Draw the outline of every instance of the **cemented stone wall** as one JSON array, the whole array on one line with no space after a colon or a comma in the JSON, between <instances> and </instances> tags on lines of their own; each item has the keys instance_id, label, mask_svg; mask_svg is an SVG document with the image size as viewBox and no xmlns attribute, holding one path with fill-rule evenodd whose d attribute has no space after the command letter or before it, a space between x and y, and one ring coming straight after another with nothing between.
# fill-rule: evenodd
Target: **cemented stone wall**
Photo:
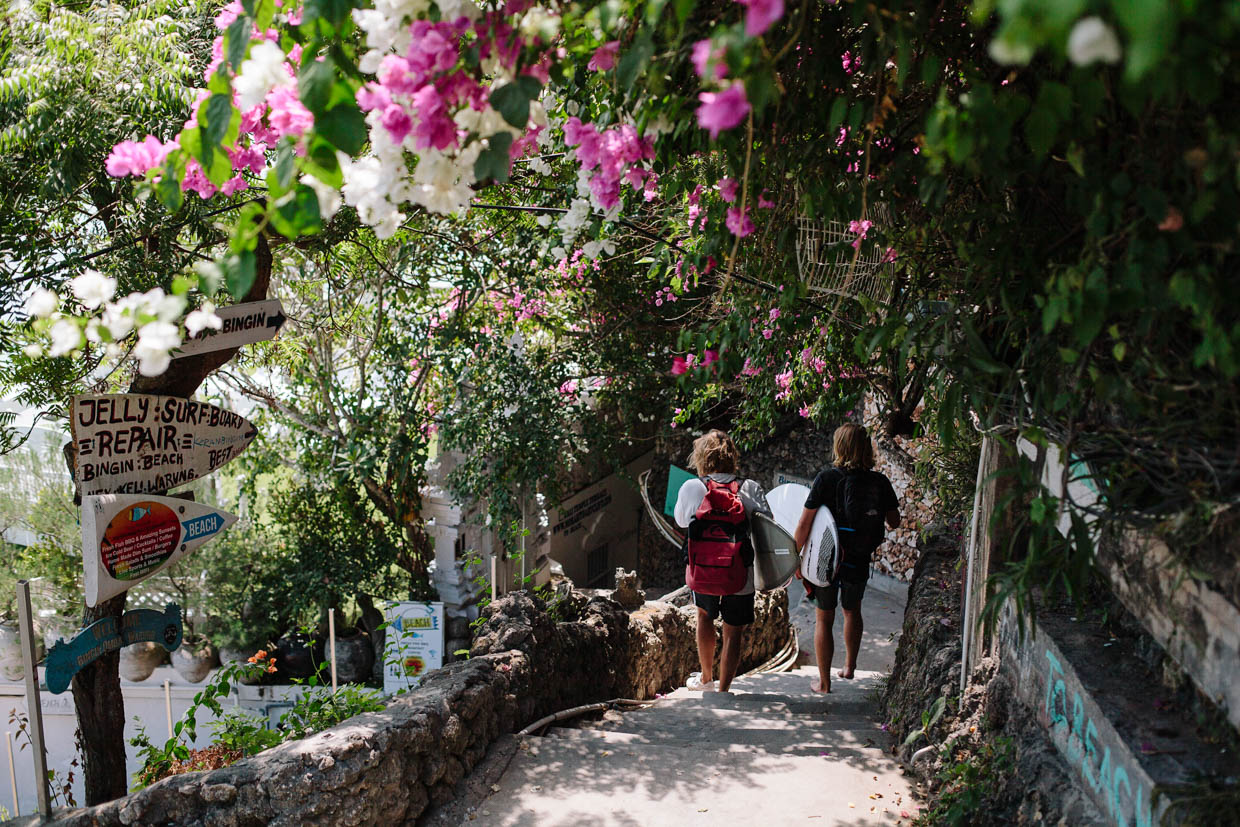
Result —
<instances>
[{"instance_id":1,"label":"cemented stone wall","mask_svg":"<svg viewBox=\"0 0 1240 827\"><path fill-rule=\"evenodd\" d=\"M58 812L51 823L68 827L116 827L120 825L372 825L412 825L430 806L452 799L459 781L482 760L492 742L549 713L582 704L619 697L646 698L681 684L697 662L694 644L694 609L649 602L630 615L608 598L579 599L579 620L556 623L538 599L518 591L488 605L469 658L431 673L418 689L394 699L385 710L358 716L309 738L287 743L223 769L172 776L140 792L97 807ZM742 669L758 665L773 656L788 641L789 627L786 594L759 595L756 623L747 636Z\"/></svg>"}]
</instances>

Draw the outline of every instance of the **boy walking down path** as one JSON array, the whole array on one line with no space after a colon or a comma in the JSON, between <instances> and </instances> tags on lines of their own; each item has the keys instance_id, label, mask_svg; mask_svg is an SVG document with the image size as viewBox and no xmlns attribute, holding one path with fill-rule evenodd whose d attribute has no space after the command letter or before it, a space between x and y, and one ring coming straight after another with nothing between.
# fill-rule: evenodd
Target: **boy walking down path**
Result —
<instances>
[{"instance_id":1,"label":"boy walking down path","mask_svg":"<svg viewBox=\"0 0 1240 827\"><path fill-rule=\"evenodd\" d=\"M691 589L697 613L697 644L701 671L689 677L688 688L714 692L715 619L722 617L723 627L719 669L719 691L727 693L738 668L744 627L753 623L755 592L753 567L754 553L749 531L749 520L754 512L769 511L762 488L752 480L738 481L739 453L731 438L721 430L712 430L695 440L689 463L700 478L685 482L679 490L674 515L677 525L688 529L686 580Z\"/></svg>"},{"instance_id":2,"label":"boy walking down path","mask_svg":"<svg viewBox=\"0 0 1240 827\"><path fill-rule=\"evenodd\" d=\"M830 509L838 529L842 561L835 579L826 586L818 587L804 581L808 599L816 608L815 650L820 678L812 682L813 692L830 692L830 669L834 653L833 622L837 605L842 605L844 616L845 665L837 674L842 679L853 679L864 627L861 604L869 574L870 556L884 539L884 524L895 529L900 521L897 498L888 477L874 470L873 446L864 428L848 422L836 430L833 439L833 466L818 474L813 483L794 536L798 549L805 547L817 510L824 506Z\"/></svg>"}]
</instances>

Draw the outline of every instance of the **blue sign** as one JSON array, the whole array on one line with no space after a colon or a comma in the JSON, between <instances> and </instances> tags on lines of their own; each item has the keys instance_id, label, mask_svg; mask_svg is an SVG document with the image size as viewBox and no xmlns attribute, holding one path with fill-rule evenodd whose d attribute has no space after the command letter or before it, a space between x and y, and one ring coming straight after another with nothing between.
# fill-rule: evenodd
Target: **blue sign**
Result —
<instances>
[{"instance_id":1,"label":"blue sign","mask_svg":"<svg viewBox=\"0 0 1240 827\"><path fill-rule=\"evenodd\" d=\"M695 474L674 465L669 465L668 481L664 512L667 516L673 516L679 492L685 482L697 478Z\"/></svg>"},{"instance_id":2,"label":"blue sign","mask_svg":"<svg viewBox=\"0 0 1240 827\"><path fill-rule=\"evenodd\" d=\"M69 686L73 675L100 656L136 642L157 642L170 652L180 646L182 639L181 611L177 604L169 602L163 612L149 609L132 610L123 614L118 627L117 618L111 617L102 619L83 629L69 641L60 640L48 650L45 662L45 678L48 691L54 694L63 693Z\"/></svg>"}]
</instances>

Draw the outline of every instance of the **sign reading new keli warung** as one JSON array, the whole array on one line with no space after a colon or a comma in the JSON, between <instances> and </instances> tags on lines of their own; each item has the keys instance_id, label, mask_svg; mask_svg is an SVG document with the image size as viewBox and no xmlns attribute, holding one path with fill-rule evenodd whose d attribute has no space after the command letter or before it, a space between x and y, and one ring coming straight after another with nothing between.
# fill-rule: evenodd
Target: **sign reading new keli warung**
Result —
<instances>
[{"instance_id":1,"label":"sign reading new keli warung","mask_svg":"<svg viewBox=\"0 0 1240 827\"><path fill-rule=\"evenodd\" d=\"M241 453L257 433L253 425L240 415L206 403L170 396L134 394L75 395L71 407L71 425L75 448L75 476L83 494L163 492L205 476Z\"/></svg>"},{"instance_id":2,"label":"sign reading new keli warung","mask_svg":"<svg viewBox=\"0 0 1240 827\"><path fill-rule=\"evenodd\" d=\"M236 520L235 516L206 505L176 498L150 496L95 495L82 497L82 527L86 604L92 606L119 594L174 563L221 533Z\"/></svg>"}]
</instances>

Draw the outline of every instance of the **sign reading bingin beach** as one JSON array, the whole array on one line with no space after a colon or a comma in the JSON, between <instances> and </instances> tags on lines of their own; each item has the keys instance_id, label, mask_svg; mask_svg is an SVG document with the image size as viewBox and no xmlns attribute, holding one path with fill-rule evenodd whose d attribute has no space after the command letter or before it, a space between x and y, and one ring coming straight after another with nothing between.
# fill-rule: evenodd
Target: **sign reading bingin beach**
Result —
<instances>
[{"instance_id":1,"label":"sign reading bingin beach","mask_svg":"<svg viewBox=\"0 0 1240 827\"><path fill-rule=\"evenodd\" d=\"M282 312L282 304L277 298L219 308L215 312L222 322L220 330L205 328L192 338L187 339L173 355L174 359L201 353L239 347L273 338L287 319Z\"/></svg>"},{"instance_id":2,"label":"sign reading bingin beach","mask_svg":"<svg viewBox=\"0 0 1240 827\"><path fill-rule=\"evenodd\" d=\"M209 506L182 499L152 496L93 495L83 497L82 528L86 600L87 606L94 606L131 588L152 575L174 563L222 532L236 520L235 516Z\"/></svg>"},{"instance_id":3,"label":"sign reading bingin beach","mask_svg":"<svg viewBox=\"0 0 1240 827\"><path fill-rule=\"evenodd\" d=\"M75 395L71 405L71 428L76 449L75 476L83 496L102 493L135 494L166 491L205 476L239 455L256 435L256 428L242 416L217 406L178 397L136 394Z\"/></svg>"}]
</instances>

